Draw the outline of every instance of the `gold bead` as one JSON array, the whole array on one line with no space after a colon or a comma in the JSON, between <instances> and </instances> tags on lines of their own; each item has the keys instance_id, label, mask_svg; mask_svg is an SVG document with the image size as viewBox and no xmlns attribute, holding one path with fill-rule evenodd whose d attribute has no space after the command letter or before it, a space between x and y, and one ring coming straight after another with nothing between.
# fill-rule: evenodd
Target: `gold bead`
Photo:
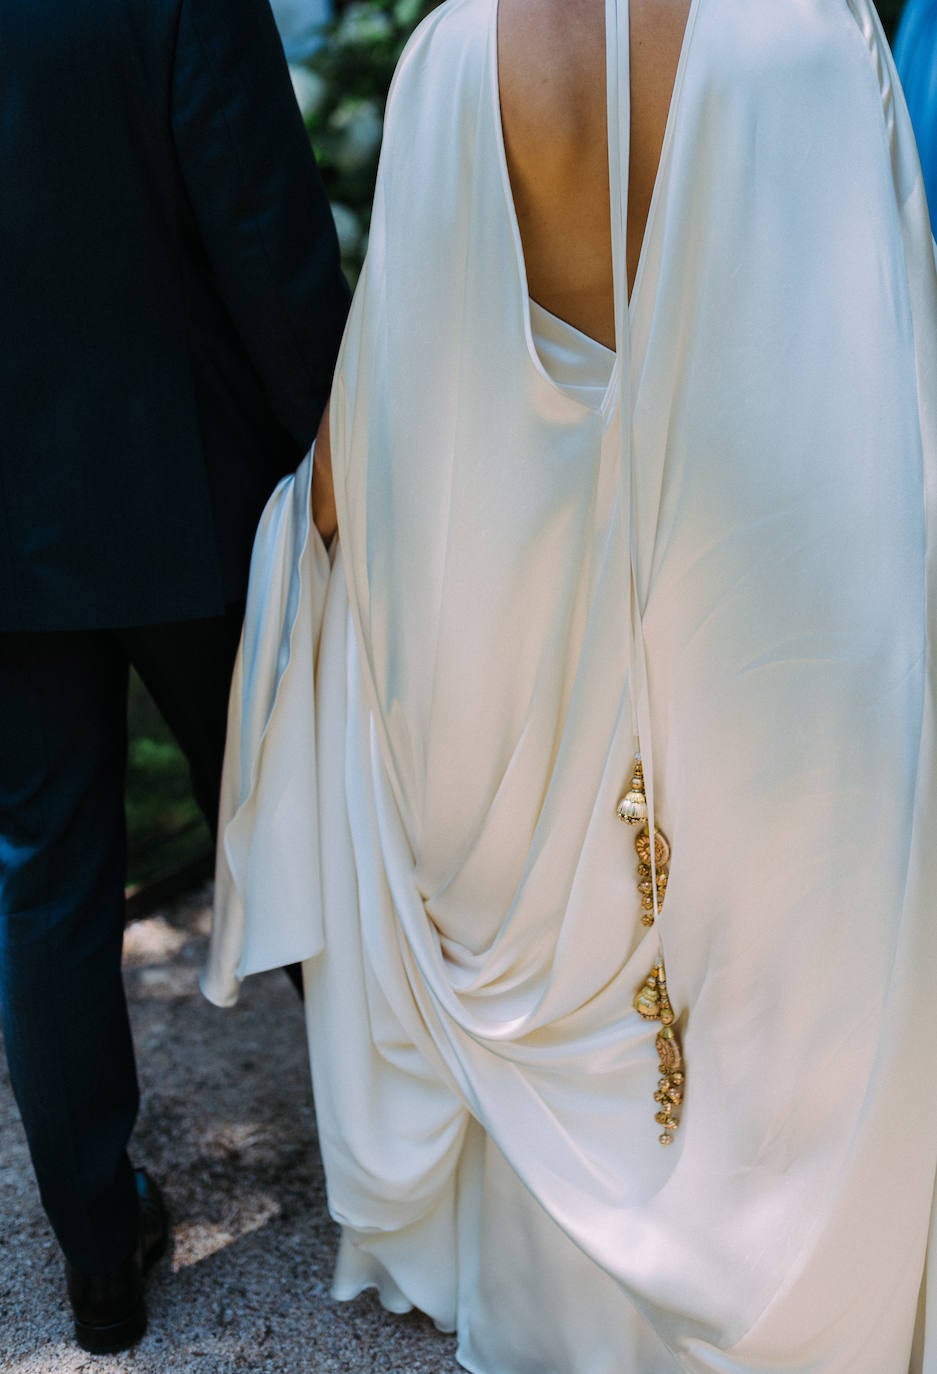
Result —
<instances>
[{"instance_id":1,"label":"gold bead","mask_svg":"<svg viewBox=\"0 0 937 1374\"><path fill-rule=\"evenodd\" d=\"M654 985L644 985L636 994L633 1005L635 1010L643 1019L655 1021L659 1019L660 1010L659 993Z\"/></svg>"},{"instance_id":2,"label":"gold bead","mask_svg":"<svg viewBox=\"0 0 937 1374\"><path fill-rule=\"evenodd\" d=\"M659 1136L659 1143L664 1146L668 1146L672 1144L673 1138L671 1135L665 1132Z\"/></svg>"},{"instance_id":3,"label":"gold bead","mask_svg":"<svg viewBox=\"0 0 937 1374\"><path fill-rule=\"evenodd\" d=\"M663 869L669 862L671 854L669 842L659 829L655 829L655 863L658 870ZM651 857L651 845L649 832L646 826L635 838L635 847L639 860L649 865Z\"/></svg>"},{"instance_id":4,"label":"gold bead","mask_svg":"<svg viewBox=\"0 0 937 1374\"><path fill-rule=\"evenodd\" d=\"M654 925L655 921L653 913L646 913L642 915L641 921L643 926L650 928Z\"/></svg>"},{"instance_id":5,"label":"gold bead","mask_svg":"<svg viewBox=\"0 0 937 1374\"><path fill-rule=\"evenodd\" d=\"M626 793L619 801L617 809L618 818L622 821L633 826L646 823L648 813L646 800L643 792L633 788Z\"/></svg>"}]
</instances>

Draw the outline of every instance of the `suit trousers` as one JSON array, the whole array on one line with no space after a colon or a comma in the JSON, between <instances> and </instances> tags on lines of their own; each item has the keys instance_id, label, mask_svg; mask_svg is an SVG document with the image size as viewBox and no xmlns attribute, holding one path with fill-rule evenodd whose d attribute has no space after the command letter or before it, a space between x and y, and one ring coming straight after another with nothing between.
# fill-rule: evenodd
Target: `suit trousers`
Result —
<instances>
[{"instance_id":1,"label":"suit trousers","mask_svg":"<svg viewBox=\"0 0 937 1374\"><path fill-rule=\"evenodd\" d=\"M137 1199L127 1149L138 1106L137 1078L121 968L126 862L124 795L127 748L127 684L130 665L138 670L188 758L197 799L213 830L216 823L230 675L240 634L243 602L210 619L115 631L0 634L0 1010L8 1064L44 1206L66 1258L89 1273L105 1273L119 1264L137 1242Z\"/></svg>"}]
</instances>

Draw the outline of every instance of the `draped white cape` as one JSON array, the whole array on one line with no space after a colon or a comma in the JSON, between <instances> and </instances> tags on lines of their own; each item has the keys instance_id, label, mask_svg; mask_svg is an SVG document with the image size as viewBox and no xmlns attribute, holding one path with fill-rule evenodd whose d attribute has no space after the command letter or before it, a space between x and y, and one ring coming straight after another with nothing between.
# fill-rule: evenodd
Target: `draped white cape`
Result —
<instances>
[{"instance_id":1,"label":"draped white cape","mask_svg":"<svg viewBox=\"0 0 937 1374\"><path fill-rule=\"evenodd\" d=\"M628 137L628 29L626 0L607 0L609 127L619 352L605 399L590 407L548 376L533 347L522 250L507 174L497 94L497 0L449 0L414 35L392 88L367 261L354 301L332 393L332 440L341 543L330 560L309 522L309 460L273 496L257 536L244 638L232 696L215 922L204 991L227 1005L248 973L302 958L318 1122L332 1212L344 1229L335 1292L346 1297L373 1282L390 1308L418 1305L460 1336L459 1358L477 1374L937 1373L937 1326L922 1287L937 1159L937 918L937 785L934 682L937 623L937 271L916 151L888 49L869 0L693 0L636 283L624 303L623 233ZM666 905L650 934L641 924L631 839L615 815L632 756L632 682L655 813L674 847ZM658 1145L654 1029L631 1009L661 939L684 1040L688 1095L675 1145Z\"/></svg>"}]
</instances>

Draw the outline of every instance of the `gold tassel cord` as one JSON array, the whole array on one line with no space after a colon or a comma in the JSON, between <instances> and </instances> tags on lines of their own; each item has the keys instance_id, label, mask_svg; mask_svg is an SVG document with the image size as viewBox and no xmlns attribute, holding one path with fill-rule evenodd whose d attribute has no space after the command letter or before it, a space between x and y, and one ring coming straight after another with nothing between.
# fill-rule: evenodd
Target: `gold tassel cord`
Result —
<instances>
[{"instance_id":1,"label":"gold tassel cord","mask_svg":"<svg viewBox=\"0 0 937 1374\"><path fill-rule=\"evenodd\" d=\"M663 957L659 956L653 970L636 994L633 1007L643 1019L662 1023L656 1039L660 1077L654 1099L659 1106L654 1119L664 1128L659 1138L661 1144L668 1147L673 1141L673 1134L678 1127L684 1089L684 1068L681 1048L674 1026L675 1017L668 993ZM638 862L637 872L643 924L648 927L654 925L655 913L661 909L667 889L671 851L669 841L655 825L653 867L651 860L651 842L642 763L636 757L630 789L618 804L617 813L620 819L630 825L641 827L635 839Z\"/></svg>"}]
</instances>

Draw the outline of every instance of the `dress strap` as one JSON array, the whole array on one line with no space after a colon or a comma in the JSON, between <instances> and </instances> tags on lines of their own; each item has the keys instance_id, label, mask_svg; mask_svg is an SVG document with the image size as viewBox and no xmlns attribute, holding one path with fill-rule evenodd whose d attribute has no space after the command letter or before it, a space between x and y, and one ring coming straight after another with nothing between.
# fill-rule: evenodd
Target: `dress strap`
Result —
<instances>
[{"instance_id":1,"label":"dress strap","mask_svg":"<svg viewBox=\"0 0 937 1374\"><path fill-rule=\"evenodd\" d=\"M630 0L606 0L606 68L607 123L616 341L619 357L624 361L629 354L627 261L626 256L629 171L630 165ZM627 369L622 369L624 379L628 379Z\"/></svg>"},{"instance_id":2,"label":"dress strap","mask_svg":"<svg viewBox=\"0 0 937 1374\"><path fill-rule=\"evenodd\" d=\"M651 907L643 920L657 925L658 951L653 970L635 996L634 1006L639 1015L662 1024L655 1040L661 1076L655 1098L655 1119L663 1128L658 1140L668 1147L673 1141L684 1093L683 1055L674 1024L676 1017L668 994L660 916L662 896L666 886L669 845L656 825L655 780L646 648L639 592L636 513L637 495L634 455L631 334L627 271L627 234L631 131L630 56L630 0L606 0L607 116L617 372L609 423L618 425L618 504L624 581L629 662L629 693L636 765L631 790L619 804L619 817L642 828L636 844L647 876L640 881ZM644 835L647 849L640 848Z\"/></svg>"},{"instance_id":3,"label":"dress strap","mask_svg":"<svg viewBox=\"0 0 937 1374\"><path fill-rule=\"evenodd\" d=\"M636 482L633 457L633 408L631 338L627 266L627 237L631 128L630 55L630 0L606 0L606 68L607 124L617 378L609 420L618 424L619 442L618 475L618 503L621 546L624 552L629 660L629 692L636 757L642 759L650 834L654 833L655 799L648 677L639 590L636 519ZM656 869L652 845L651 870ZM653 880L656 895L656 871Z\"/></svg>"}]
</instances>

